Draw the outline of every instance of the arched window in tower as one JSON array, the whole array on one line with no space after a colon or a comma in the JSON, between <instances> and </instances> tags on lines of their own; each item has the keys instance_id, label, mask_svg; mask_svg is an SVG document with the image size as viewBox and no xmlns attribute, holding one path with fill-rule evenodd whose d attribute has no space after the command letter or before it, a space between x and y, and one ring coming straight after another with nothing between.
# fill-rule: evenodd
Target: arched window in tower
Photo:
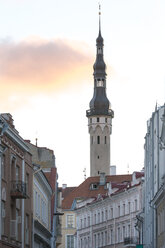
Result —
<instances>
[{"instance_id":1,"label":"arched window in tower","mask_svg":"<svg viewBox=\"0 0 165 248\"><path fill-rule=\"evenodd\" d=\"M104 79L97 79L97 87L103 87L104 85Z\"/></svg>"},{"instance_id":2,"label":"arched window in tower","mask_svg":"<svg viewBox=\"0 0 165 248\"><path fill-rule=\"evenodd\" d=\"M97 136L97 144L100 144L100 136Z\"/></svg>"},{"instance_id":3,"label":"arched window in tower","mask_svg":"<svg viewBox=\"0 0 165 248\"><path fill-rule=\"evenodd\" d=\"M102 48L100 47L98 47L98 54L102 54Z\"/></svg>"},{"instance_id":4,"label":"arched window in tower","mask_svg":"<svg viewBox=\"0 0 165 248\"><path fill-rule=\"evenodd\" d=\"M91 146L93 143L93 136L91 136Z\"/></svg>"}]
</instances>

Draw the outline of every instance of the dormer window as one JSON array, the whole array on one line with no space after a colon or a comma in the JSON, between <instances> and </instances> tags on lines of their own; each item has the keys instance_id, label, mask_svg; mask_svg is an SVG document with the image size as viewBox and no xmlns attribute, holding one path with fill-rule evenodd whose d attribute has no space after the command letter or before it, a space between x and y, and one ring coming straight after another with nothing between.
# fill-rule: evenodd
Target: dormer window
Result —
<instances>
[{"instance_id":1,"label":"dormer window","mask_svg":"<svg viewBox=\"0 0 165 248\"><path fill-rule=\"evenodd\" d=\"M102 79L98 79L97 82L97 87L103 87L104 85L104 80Z\"/></svg>"},{"instance_id":2,"label":"dormer window","mask_svg":"<svg viewBox=\"0 0 165 248\"><path fill-rule=\"evenodd\" d=\"M94 190L98 189L98 183L92 183L90 186L91 191L92 190Z\"/></svg>"}]
</instances>

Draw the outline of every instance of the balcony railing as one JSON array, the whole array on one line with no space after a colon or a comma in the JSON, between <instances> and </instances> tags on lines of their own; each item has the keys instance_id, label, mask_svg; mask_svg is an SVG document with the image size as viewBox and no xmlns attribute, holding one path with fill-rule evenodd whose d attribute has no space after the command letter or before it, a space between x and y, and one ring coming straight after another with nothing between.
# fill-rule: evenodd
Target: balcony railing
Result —
<instances>
[{"instance_id":1,"label":"balcony railing","mask_svg":"<svg viewBox=\"0 0 165 248\"><path fill-rule=\"evenodd\" d=\"M124 238L124 246L132 247L136 247L136 244L140 243L139 242L139 241L138 237L128 237Z\"/></svg>"},{"instance_id":2,"label":"balcony railing","mask_svg":"<svg viewBox=\"0 0 165 248\"><path fill-rule=\"evenodd\" d=\"M16 199L19 198L25 199L27 198L26 183L25 183L21 181L11 181L11 197Z\"/></svg>"}]
</instances>

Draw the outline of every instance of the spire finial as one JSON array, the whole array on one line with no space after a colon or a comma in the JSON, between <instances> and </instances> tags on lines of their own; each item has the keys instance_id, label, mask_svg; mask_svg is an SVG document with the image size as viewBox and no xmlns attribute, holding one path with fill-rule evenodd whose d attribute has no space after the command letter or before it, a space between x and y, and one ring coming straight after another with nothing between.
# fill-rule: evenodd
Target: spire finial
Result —
<instances>
[{"instance_id":1,"label":"spire finial","mask_svg":"<svg viewBox=\"0 0 165 248\"><path fill-rule=\"evenodd\" d=\"M101 5L99 1L99 33L101 33Z\"/></svg>"}]
</instances>

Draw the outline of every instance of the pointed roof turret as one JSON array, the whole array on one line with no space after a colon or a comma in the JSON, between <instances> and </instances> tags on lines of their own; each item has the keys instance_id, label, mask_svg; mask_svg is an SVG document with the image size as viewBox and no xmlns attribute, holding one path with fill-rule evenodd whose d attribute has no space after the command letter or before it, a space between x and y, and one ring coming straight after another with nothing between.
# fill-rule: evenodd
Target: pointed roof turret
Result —
<instances>
[{"instance_id":1,"label":"pointed roof turret","mask_svg":"<svg viewBox=\"0 0 165 248\"><path fill-rule=\"evenodd\" d=\"M102 36L101 33L101 8L99 4L99 32L98 36L96 40L96 46L97 50L96 55L96 60L93 66L94 72L93 71L94 81L94 94L92 99L90 102L90 110L87 111L87 116L98 115L108 115L113 117L113 112L110 108L111 106L106 94L106 65L104 61L103 54L104 41Z\"/></svg>"}]
</instances>

